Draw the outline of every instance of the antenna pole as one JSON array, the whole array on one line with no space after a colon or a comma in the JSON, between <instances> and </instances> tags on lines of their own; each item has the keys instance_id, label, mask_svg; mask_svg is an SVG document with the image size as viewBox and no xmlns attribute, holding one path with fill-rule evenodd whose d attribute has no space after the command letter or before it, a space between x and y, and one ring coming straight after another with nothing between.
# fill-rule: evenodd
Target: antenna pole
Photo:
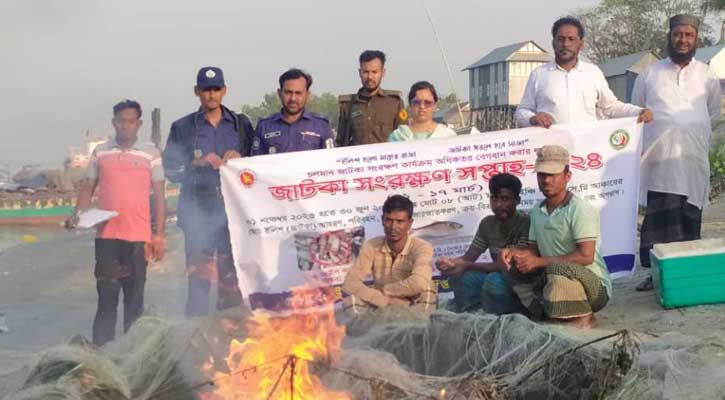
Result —
<instances>
[{"instance_id":1,"label":"antenna pole","mask_svg":"<svg viewBox=\"0 0 725 400\"><path fill-rule=\"evenodd\" d=\"M454 94L456 98L456 104L459 115L461 122L461 126L465 126L464 118L461 106L457 96L453 77L449 62L448 61L447 56L437 32L436 28L433 21L429 10L424 0L420 0L425 10L440 51L445 65L448 73L449 82L451 89Z\"/></svg>"}]
</instances>

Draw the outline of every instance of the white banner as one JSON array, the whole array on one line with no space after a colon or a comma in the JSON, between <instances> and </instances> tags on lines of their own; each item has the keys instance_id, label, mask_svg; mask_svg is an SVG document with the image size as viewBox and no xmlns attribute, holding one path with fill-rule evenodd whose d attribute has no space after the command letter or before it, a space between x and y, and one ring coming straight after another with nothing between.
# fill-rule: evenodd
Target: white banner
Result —
<instances>
[{"instance_id":1,"label":"white banner","mask_svg":"<svg viewBox=\"0 0 725 400\"><path fill-rule=\"evenodd\" d=\"M291 287L301 286L337 288L332 292L339 298L339 288L363 241L383 234L381 219L383 201L391 194L405 194L415 203L413 233L427 240L434 246L436 256L458 256L465 253L482 218L490 214L488 180L497 173L506 172L519 176L523 183L521 209L529 209L542 200L534 173L535 149L547 144L559 144L570 150L572 177L569 189L601 210L601 247L607 266L614 277L631 272L634 266L641 140L641 126L632 118L584 124L555 126L550 129L530 128L411 142L389 143L252 157L234 160L221 170L222 186L229 223L233 252L241 289L253 308L287 309ZM439 290L447 291L447 282L440 281Z\"/></svg>"}]
</instances>

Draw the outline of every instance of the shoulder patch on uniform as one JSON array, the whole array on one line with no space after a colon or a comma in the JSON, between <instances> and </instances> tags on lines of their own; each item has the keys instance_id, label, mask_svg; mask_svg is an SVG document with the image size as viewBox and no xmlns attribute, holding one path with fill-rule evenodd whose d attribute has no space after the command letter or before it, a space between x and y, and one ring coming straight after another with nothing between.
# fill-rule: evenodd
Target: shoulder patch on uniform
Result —
<instances>
[{"instance_id":1,"label":"shoulder patch on uniform","mask_svg":"<svg viewBox=\"0 0 725 400\"><path fill-rule=\"evenodd\" d=\"M392 90L380 89L380 93L385 96L396 97L400 98L401 100L403 97L403 95L402 91L396 90Z\"/></svg>"},{"instance_id":2,"label":"shoulder patch on uniform","mask_svg":"<svg viewBox=\"0 0 725 400\"><path fill-rule=\"evenodd\" d=\"M329 122L329 119L325 116L317 113L309 112L308 114L314 118L323 120L327 122Z\"/></svg>"},{"instance_id":3,"label":"shoulder patch on uniform","mask_svg":"<svg viewBox=\"0 0 725 400\"><path fill-rule=\"evenodd\" d=\"M339 95L338 97L338 101L341 102L350 102L353 100L354 96L354 94L346 94L344 95Z\"/></svg>"}]
</instances>

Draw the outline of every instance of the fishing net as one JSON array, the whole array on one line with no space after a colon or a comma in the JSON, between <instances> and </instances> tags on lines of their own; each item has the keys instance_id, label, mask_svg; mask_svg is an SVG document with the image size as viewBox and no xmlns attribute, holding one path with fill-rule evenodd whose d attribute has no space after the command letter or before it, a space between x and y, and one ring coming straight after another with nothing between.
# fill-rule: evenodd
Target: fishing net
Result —
<instances>
[{"instance_id":1,"label":"fishing net","mask_svg":"<svg viewBox=\"0 0 725 400\"><path fill-rule=\"evenodd\" d=\"M349 321L341 355L338 359L313 360L309 368L329 389L346 392L354 399L671 399L719 399L725 391L725 366L722 342L717 338L693 343L691 339L676 335L640 340L626 331L608 333L586 333L534 323L519 315L458 314L441 312L428 316L393 309L385 312L370 313ZM237 311L206 318L175 322L152 317L139 320L128 334L99 350L81 339L46 351L28 375L22 388L6 397L13 400L58 399L147 400L198 399L214 387L211 371L221 371L231 376L241 372L230 370L224 361L232 339L243 339L248 335L244 324L250 313ZM245 374L259 372L251 364Z\"/></svg>"}]
</instances>

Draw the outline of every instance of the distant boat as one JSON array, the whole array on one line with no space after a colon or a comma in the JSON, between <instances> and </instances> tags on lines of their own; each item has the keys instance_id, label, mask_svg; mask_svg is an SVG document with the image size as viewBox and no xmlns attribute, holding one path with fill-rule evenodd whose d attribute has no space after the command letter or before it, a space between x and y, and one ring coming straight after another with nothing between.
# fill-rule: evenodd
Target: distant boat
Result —
<instances>
[{"instance_id":1,"label":"distant boat","mask_svg":"<svg viewBox=\"0 0 725 400\"><path fill-rule=\"evenodd\" d=\"M42 225L59 224L70 216L73 212L77 196L75 193L63 194L37 193L27 193L17 192L15 193L6 193L0 194L0 225Z\"/></svg>"},{"instance_id":2,"label":"distant boat","mask_svg":"<svg viewBox=\"0 0 725 400\"><path fill-rule=\"evenodd\" d=\"M78 179L83 176L91 155L96 146L105 142L105 139L88 138L84 149L71 149L69 157L63 170L50 170L42 171L36 166L26 166L14 176L12 181L0 182L0 225L56 225L62 223L72 214L75 207L78 195ZM166 190L167 214L175 214L180 190L178 184L167 183Z\"/></svg>"}]
</instances>

